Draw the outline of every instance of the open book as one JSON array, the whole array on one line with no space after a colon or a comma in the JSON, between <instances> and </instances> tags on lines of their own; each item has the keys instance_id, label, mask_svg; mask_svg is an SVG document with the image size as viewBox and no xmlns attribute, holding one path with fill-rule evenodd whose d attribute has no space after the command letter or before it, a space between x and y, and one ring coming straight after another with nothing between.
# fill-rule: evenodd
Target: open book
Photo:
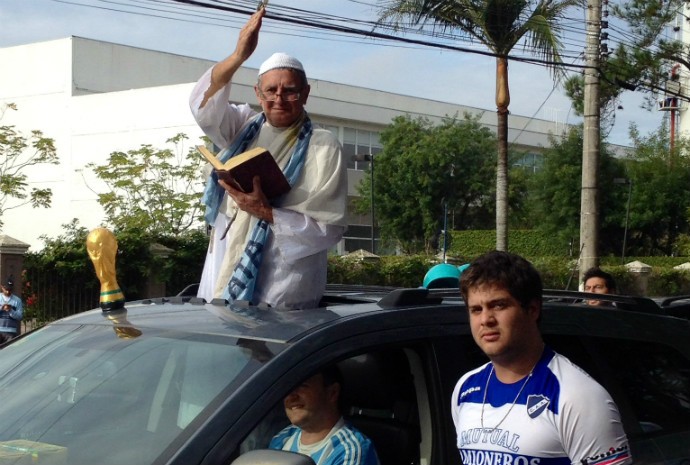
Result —
<instances>
[{"instance_id":1,"label":"open book","mask_svg":"<svg viewBox=\"0 0 690 465\"><path fill-rule=\"evenodd\" d=\"M219 178L232 185L243 192L250 193L253 189L253 177L258 175L261 180L261 188L267 198L271 199L287 193L291 187L285 176L268 150L261 147L257 147L237 155L222 163L213 153L203 146L197 146L197 149L214 168Z\"/></svg>"}]
</instances>

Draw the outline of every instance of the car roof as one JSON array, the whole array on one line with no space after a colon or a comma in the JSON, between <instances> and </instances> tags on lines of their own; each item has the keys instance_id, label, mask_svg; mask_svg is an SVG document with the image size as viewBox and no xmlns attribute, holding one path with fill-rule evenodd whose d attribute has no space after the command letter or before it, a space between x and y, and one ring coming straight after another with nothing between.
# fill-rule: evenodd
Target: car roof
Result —
<instances>
[{"instance_id":1,"label":"car roof","mask_svg":"<svg viewBox=\"0 0 690 465\"><path fill-rule=\"evenodd\" d=\"M289 310L247 305L241 302L231 305L219 298L207 303L202 299L186 296L150 299L128 302L124 309L108 312L97 309L70 316L52 324L118 325L131 326L142 330L151 329L205 334L288 343L320 328L331 325L336 321L374 312L381 313L395 312L405 308L421 308L430 313L438 315L435 310L442 306L465 307L457 289L432 289L418 288L400 289L370 286L329 285L319 308L302 310ZM573 291L545 290L544 295L544 307L584 307L584 300L594 297L615 303L615 311L646 313L666 315L664 309L654 300L640 297L593 294Z\"/></svg>"},{"instance_id":2,"label":"car roof","mask_svg":"<svg viewBox=\"0 0 690 465\"><path fill-rule=\"evenodd\" d=\"M186 296L178 296L148 299L127 302L124 308L110 311L95 309L73 315L50 324L55 325L110 325L115 324L135 327L141 330L148 328L163 331L176 331L272 341L285 343L311 330L340 318L380 310L386 306L386 295L396 295L400 291L393 291L389 288L356 286L340 287L332 287L323 299L324 306L312 309L300 310L277 309L264 306L252 306L243 301L230 305L226 300L216 299L207 303L203 299ZM388 309L398 304L388 304Z\"/></svg>"}]
</instances>

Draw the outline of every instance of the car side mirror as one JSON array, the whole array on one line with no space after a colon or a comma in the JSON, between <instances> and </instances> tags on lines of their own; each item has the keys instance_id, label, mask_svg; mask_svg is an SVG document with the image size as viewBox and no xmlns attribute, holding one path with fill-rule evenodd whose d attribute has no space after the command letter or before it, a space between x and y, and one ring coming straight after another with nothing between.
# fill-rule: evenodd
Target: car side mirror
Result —
<instances>
[{"instance_id":1,"label":"car side mirror","mask_svg":"<svg viewBox=\"0 0 690 465\"><path fill-rule=\"evenodd\" d=\"M257 449L246 453L240 456L232 462L232 465L315 465L315 462L308 456L293 452L279 450L261 449Z\"/></svg>"}]
</instances>

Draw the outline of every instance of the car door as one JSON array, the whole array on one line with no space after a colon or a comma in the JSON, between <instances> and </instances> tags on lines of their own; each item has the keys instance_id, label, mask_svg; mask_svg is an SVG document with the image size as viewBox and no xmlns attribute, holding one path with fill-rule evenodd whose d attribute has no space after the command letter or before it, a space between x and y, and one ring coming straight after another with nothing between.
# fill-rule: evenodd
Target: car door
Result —
<instances>
[{"instance_id":1,"label":"car door","mask_svg":"<svg viewBox=\"0 0 690 465\"><path fill-rule=\"evenodd\" d=\"M342 325L310 335L311 342L306 339L280 354L280 359L269 362L277 371L272 374L274 381L266 394L256 398L246 416L255 418L245 431L230 460L257 447L265 447L271 438L287 422L281 411L281 401L293 387L324 365L336 363L344 376L343 396L345 403L344 417L373 441L382 465L440 465L458 462L457 452L444 443L450 437L444 415L449 406L438 386L431 341L440 335L469 331L455 316L435 314L434 310L416 311L412 309L406 312L396 311L368 317L359 322L351 321L353 327ZM446 453L447 449L455 454L450 461ZM215 463L209 454L208 463Z\"/></svg>"},{"instance_id":2,"label":"car door","mask_svg":"<svg viewBox=\"0 0 690 465\"><path fill-rule=\"evenodd\" d=\"M547 344L582 368L607 389L618 405L635 462L655 465L687 464L690 459L690 351L687 322L660 316L628 313L614 309L606 311L567 307L547 310L541 329ZM460 463L450 411L450 399L454 386L463 373L488 361L467 334L458 333L434 338L433 349L440 390L439 414L446 423L444 430L449 436L444 442L446 449L443 453L447 463Z\"/></svg>"}]
</instances>

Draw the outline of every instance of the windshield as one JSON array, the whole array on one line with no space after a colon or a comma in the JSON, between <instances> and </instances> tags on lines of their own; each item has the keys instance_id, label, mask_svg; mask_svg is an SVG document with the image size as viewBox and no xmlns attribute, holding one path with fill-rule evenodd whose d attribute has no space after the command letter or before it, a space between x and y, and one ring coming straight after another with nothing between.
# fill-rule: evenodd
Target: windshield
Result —
<instances>
[{"instance_id":1,"label":"windshield","mask_svg":"<svg viewBox=\"0 0 690 465\"><path fill-rule=\"evenodd\" d=\"M144 335L139 329L102 326L70 326L56 325L47 327L26 336L0 351L0 395L3 407L0 417L0 463L22 463L30 457L31 463L52 464L144 464L153 462L215 398L231 384L256 356L256 352L237 344L236 338L205 336L147 330Z\"/></svg>"}]
</instances>

